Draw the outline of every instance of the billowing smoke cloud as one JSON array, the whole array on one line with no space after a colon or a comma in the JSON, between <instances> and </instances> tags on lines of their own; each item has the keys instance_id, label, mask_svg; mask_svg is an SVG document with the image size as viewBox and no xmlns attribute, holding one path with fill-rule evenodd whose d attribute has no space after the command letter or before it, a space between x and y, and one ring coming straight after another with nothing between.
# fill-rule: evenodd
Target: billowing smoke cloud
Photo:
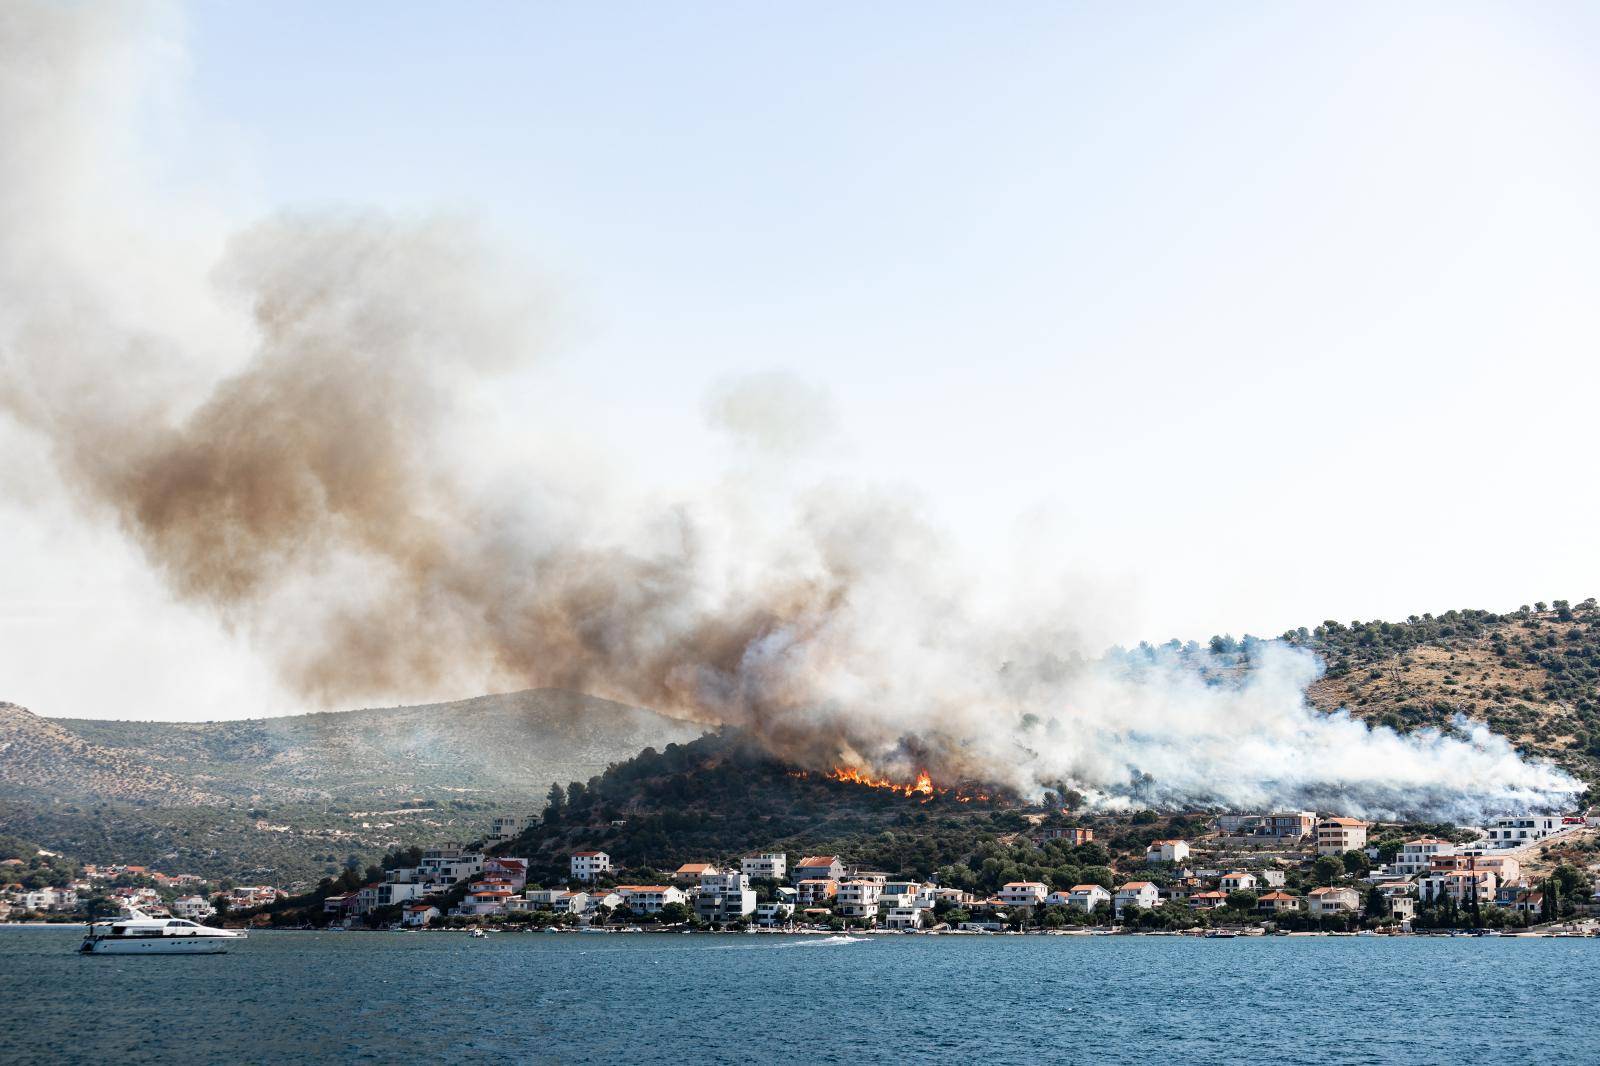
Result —
<instances>
[{"instance_id":1,"label":"billowing smoke cloud","mask_svg":"<svg viewBox=\"0 0 1600 1066\"><path fill-rule=\"evenodd\" d=\"M1061 640L1067 626L981 617L943 541L908 499L828 486L761 501L704 500L619 510L550 463L507 471L488 461L474 432L476 391L540 357L541 303L468 223L356 213L281 215L219 239L205 214L148 193L134 145L138 102L177 54L137 9L21 3L0 12L0 406L48 443L56 469L90 514L114 520L176 592L249 636L296 690L325 702L435 692L442 686L560 686L749 730L777 753L815 767L847 763L907 777L924 765L939 778L994 781L1031 793L1063 781L1106 805L1221 803L1251 807L1312 803L1354 811L1444 813L1551 805L1577 789L1573 780L1479 730L1468 738L1397 734L1311 711L1303 697L1317 664L1293 649L1264 648L1252 670L1225 682L1179 653L1083 658ZM770 377L718 387L707 408L712 420L764 453L803 446L830 424L825 398Z\"/></svg>"}]
</instances>

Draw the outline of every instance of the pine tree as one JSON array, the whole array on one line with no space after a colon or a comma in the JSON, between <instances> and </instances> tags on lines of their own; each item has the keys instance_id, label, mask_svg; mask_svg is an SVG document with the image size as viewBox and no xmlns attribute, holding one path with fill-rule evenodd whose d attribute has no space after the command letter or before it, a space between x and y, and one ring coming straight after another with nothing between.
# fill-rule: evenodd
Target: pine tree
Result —
<instances>
[{"instance_id":1,"label":"pine tree","mask_svg":"<svg viewBox=\"0 0 1600 1066\"><path fill-rule=\"evenodd\" d=\"M547 795L547 806L543 813L543 821L548 825L558 824L561 820L561 813L565 797L565 791L558 782L553 782Z\"/></svg>"}]
</instances>

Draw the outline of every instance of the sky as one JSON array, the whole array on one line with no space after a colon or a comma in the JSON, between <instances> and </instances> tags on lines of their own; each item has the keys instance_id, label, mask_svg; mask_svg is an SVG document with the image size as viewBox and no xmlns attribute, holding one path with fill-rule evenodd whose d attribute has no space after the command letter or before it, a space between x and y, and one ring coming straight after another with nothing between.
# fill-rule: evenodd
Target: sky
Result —
<instances>
[{"instance_id":1,"label":"sky","mask_svg":"<svg viewBox=\"0 0 1600 1066\"><path fill-rule=\"evenodd\" d=\"M403 215L445 211L475 219L539 277L553 338L546 360L489 396L497 432L513 441L534 419L643 494L700 493L753 462L707 415L719 387L750 372L789 374L832 430L773 478L887 485L914 498L998 598L1065 589L1081 628L1105 644L1245 632L1600 594L1590 416L1600 381L1595 359L1600 115L1592 47L1600 12L1582 5L1005 5L464 5L204 2L160 13L164 105L141 132L165 190L242 224L282 208L369 204ZM0 426L0 591L0 697L56 716L206 719L319 710L281 688L247 637L174 598L112 526L86 517L17 428Z\"/></svg>"}]
</instances>

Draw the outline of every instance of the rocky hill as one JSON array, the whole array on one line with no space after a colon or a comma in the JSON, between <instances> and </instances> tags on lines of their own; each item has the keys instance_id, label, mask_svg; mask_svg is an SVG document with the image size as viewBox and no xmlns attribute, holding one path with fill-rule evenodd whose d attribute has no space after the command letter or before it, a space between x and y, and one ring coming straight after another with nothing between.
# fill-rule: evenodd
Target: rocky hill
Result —
<instances>
[{"instance_id":1,"label":"rocky hill","mask_svg":"<svg viewBox=\"0 0 1600 1066\"><path fill-rule=\"evenodd\" d=\"M634 707L565 691L533 690L440 704L221 722L183 723L57 719L49 720L68 734L106 750L123 753L204 788L258 802L305 802L342 798L371 801L447 791L463 795L511 792L542 793L553 780L585 779L647 746L694 739L703 728Z\"/></svg>"},{"instance_id":2,"label":"rocky hill","mask_svg":"<svg viewBox=\"0 0 1600 1066\"><path fill-rule=\"evenodd\" d=\"M184 805L222 802L221 797L187 779L156 767L139 752L107 747L88 741L62 725L37 716L16 704L0 702L0 798L38 800L87 799L137 805Z\"/></svg>"},{"instance_id":3,"label":"rocky hill","mask_svg":"<svg viewBox=\"0 0 1600 1066\"><path fill-rule=\"evenodd\" d=\"M1324 711L1347 707L1354 715L1404 731L1427 727L1451 729L1458 717L1485 724L1529 754L1549 758L1592 785L1600 783L1600 610L1593 601L1540 603L1500 615L1480 610L1455 610L1412 617L1400 622L1329 622L1284 634L1284 639L1317 652L1327 664L1326 674L1309 691L1311 702Z\"/></svg>"},{"instance_id":4,"label":"rocky hill","mask_svg":"<svg viewBox=\"0 0 1600 1066\"><path fill-rule=\"evenodd\" d=\"M391 847L442 838L472 839L483 834L493 813L537 809L552 780L586 780L649 746L692 740L701 728L632 707L571 693L539 690L441 704L228 722L182 723L47 719L12 704L0 704L0 829L86 861L124 861L215 875L255 871L274 880L321 875L354 855L369 859Z\"/></svg>"}]
</instances>

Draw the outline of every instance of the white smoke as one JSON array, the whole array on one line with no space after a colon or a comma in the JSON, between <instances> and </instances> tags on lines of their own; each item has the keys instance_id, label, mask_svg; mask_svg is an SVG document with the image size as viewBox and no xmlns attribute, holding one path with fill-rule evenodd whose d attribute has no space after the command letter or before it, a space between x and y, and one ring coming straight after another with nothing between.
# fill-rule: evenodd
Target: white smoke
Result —
<instances>
[{"instance_id":1,"label":"white smoke","mask_svg":"<svg viewBox=\"0 0 1600 1066\"><path fill-rule=\"evenodd\" d=\"M466 430L472 388L541 351L538 303L470 227L452 219L405 222L377 214L283 214L229 234L211 213L164 201L146 190L136 104L172 78L182 52L140 6L106 8L21 1L0 15L0 407L48 444L56 470L90 515L119 524L176 593L250 636L290 685L320 700L416 695L440 685L557 685L747 730L776 753L806 765L857 764L908 777L924 765L940 777L1002 783L1029 795L1064 782L1105 806L1213 804L1247 808L1306 805L1363 813L1450 816L1560 804L1580 786L1478 727L1465 736L1401 735L1309 709L1304 694L1317 669L1309 654L1265 645L1242 674L1170 650L1089 658L1070 640L1072 603L1037 625L978 607L957 559L911 498L834 484L775 495L735 479L707 499L598 511L595 493L536 467L503 469ZM772 375L720 385L707 405L710 419L762 456L807 447L832 425L824 394Z\"/></svg>"}]
</instances>

